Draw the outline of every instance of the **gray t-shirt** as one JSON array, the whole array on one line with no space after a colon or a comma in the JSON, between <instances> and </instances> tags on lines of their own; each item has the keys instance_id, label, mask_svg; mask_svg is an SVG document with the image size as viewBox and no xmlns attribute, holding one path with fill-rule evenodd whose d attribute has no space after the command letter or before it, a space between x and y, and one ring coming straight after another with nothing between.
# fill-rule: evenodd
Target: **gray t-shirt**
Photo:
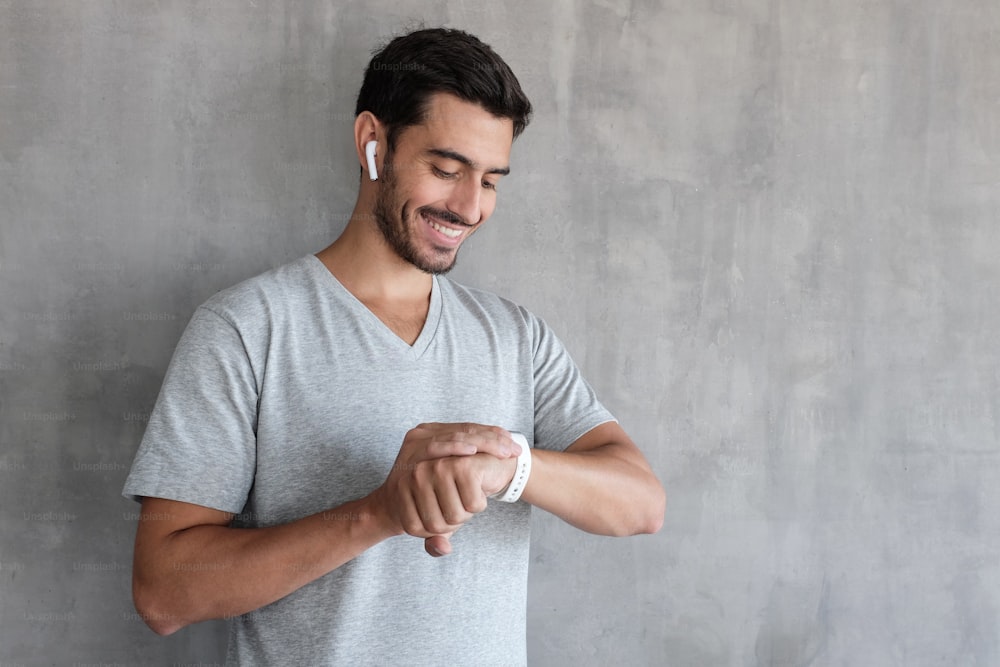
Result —
<instances>
[{"instance_id":1,"label":"gray t-shirt","mask_svg":"<svg viewBox=\"0 0 1000 667\"><path fill-rule=\"evenodd\" d=\"M175 351L123 492L136 501L146 496L178 500L237 514L233 526L262 527L285 523L367 495L385 480L407 431L421 422L478 422L524 433L532 446L560 451L598 424L614 420L584 380L561 343L540 319L503 298L435 276L426 323L412 347L398 337L334 278L316 256L308 255L216 294L196 310ZM530 507L526 503L492 502L453 535L453 554L434 559L423 551L423 540L404 534L382 542L332 572L269 605L232 620L227 662L232 664L369 665L524 665Z\"/></svg>"}]
</instances>

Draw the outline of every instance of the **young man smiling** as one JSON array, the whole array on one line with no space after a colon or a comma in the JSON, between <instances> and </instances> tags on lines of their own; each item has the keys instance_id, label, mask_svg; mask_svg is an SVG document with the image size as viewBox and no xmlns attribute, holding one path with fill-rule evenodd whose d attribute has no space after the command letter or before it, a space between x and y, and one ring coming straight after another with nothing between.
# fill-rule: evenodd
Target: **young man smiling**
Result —
<instances>
[{"instance_id":1,"label":"young man smiling","mask_svg":"<svg viewBox=\"0 0 1000 667\"><path fill-rule=\"evenodd\" d=\"M557 338L538 317L495 295L461 286L442 276L455 264L460 246L494 213L499 180L508 173L511 145L527 124L531 106L506 63L480 40L459 30L420 30L393 40L369 62L358 101L353 139L363 174L352 218L331 246L219 293L196 310L175 352L124 491L144 505L136 537L133 588L137 608L154 630L165 635L202 619L232 618L229 664L524 664L530 506L539 507L586 531L612 536L656 532L663 521L664 493L642 454L598 400ZM375 141L377 181L369 177L365 146ZM523 451L510 432L523 432L532 446Z\"/></svg>"}]
</instances>

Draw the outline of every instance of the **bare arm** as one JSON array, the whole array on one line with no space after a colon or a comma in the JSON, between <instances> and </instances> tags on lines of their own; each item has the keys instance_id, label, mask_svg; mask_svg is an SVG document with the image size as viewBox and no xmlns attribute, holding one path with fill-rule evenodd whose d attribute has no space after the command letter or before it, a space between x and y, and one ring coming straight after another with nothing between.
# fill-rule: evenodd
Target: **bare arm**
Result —
<instances>
[{"instance_id":1,"label":"bare arm","mask_svg":"<svg viewBox=\"0 0 1000 667\"><path fill-rule=\"evenodd\" d=\"M618 536L657 532L662 525L666 499L665 492L641 452L617 423L609 422L596 427L580 438L563 452L532 449L532 469L521 499L552 513L578 528L596 534Z\"/></svg>"},{"instance_id":2,"label":"bare arm","mask_svg":"<svg viewBox=\"0 0 1000 667\"><path fill-rule=\"evenodd\" d=\"M287 524L265 528L230 529L231 514L192 504L157 498L144 498L136 537L133 574L133 595L137 610L155 632L166 635L194 622L243 614L281 598L313 580L335 569L377 543L399 533L388 521L374 514L368 497Z\"/></svg>"},{"instance_id":3,"label":"bare arm","mask_svg":"<svg viewBox=\"0 0 1000 667\"><path fill-rule=\"evenodd\" d=\"M247 613L281 598L337 568L383 540L404 533L432 539L449 549L443 534L450 534L486 506L486 495L501 487L504 469L512 470L511 456L516 456L516 446L503 429L476 425L421 425L409 432L386 482L367 496L284 525L242 529L229 527L231 513L173 500L145 497L136 536L133 575L133 596L137 610L156 633L166 635L195 622Z\"/></svg>"}]
</instances>

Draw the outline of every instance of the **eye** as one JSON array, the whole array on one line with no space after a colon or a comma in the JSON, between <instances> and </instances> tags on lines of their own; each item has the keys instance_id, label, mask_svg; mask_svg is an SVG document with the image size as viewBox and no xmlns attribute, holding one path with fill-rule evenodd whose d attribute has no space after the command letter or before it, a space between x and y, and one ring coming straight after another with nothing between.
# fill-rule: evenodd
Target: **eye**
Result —
<instances>
[{"instance_id":1,"label":"eye","mask_svg":"<svg viewBox=\"0 0 1000 667\"><path fill-rule=\"evenodd\" d=\"M453 178L456 174L452 172L448 172L441 169L436 166L432 166L433 171L436 176L447 179L449 178Z\"/></svg>"},{"instance_id":2,"label":"eye","mask_svg":"<svg viewBox=\"0 0 1000 667\"><path fill-rule=\"evenodd\" d=\"M496 183L493 183L486 181L483 182L483 187L489 190L496 191L497 185Z\"/></svg>"}]
</instances>

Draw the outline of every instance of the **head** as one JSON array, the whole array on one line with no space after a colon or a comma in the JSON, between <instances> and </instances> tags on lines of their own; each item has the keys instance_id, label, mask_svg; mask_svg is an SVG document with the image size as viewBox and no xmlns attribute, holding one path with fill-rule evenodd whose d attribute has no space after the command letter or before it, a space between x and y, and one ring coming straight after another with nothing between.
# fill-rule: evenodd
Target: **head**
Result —
<instances>
[{"instance_id":1,"label":"head","mask_svg":"<svg viewBox=\"0 0 1000 667\"><path fill-rule=\"evenodd\" d=\"M372 184L364 175L362 188L374 188L373 215L388 245L402 258L426 272L444 273L454 265L459 245L494 212L498 181L509 169L509 155L512 142L524 130L530 118L531 106L509 66L487 45L468 33L449 29L427 29L396 38L375 54L368 66L356 106L355 137L362 166L364 144L375 139L379 179Z\"/></svg>"}]
</instances>

